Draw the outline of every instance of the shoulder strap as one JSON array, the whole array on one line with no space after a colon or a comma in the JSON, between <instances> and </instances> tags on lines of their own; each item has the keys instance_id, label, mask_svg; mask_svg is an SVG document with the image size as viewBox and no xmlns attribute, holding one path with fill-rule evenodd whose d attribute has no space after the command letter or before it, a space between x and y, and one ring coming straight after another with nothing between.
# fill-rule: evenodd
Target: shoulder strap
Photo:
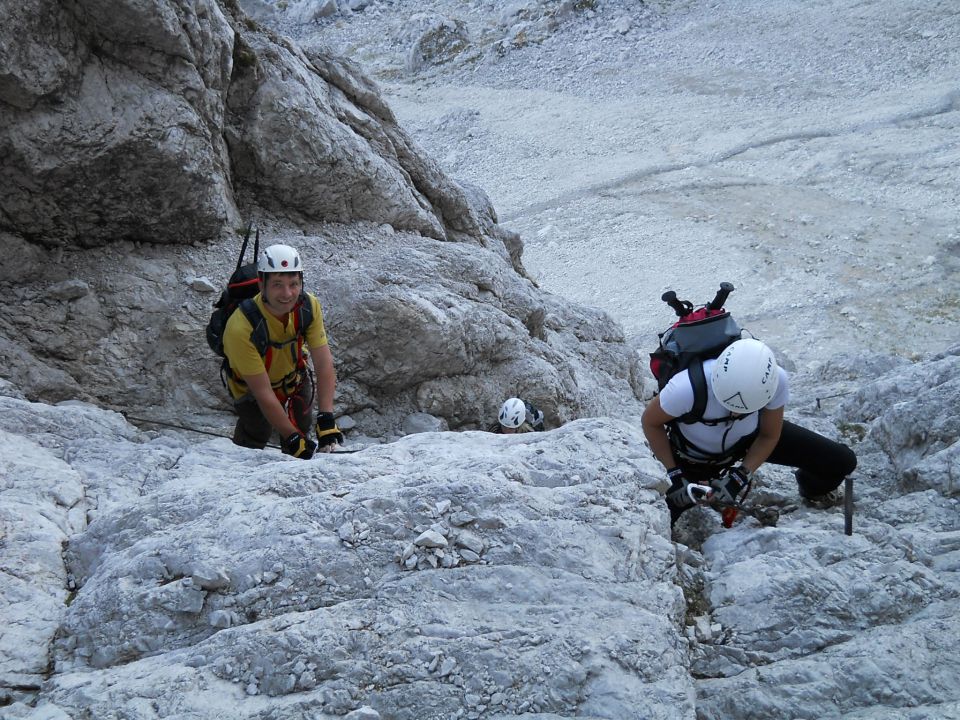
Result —
<instances>
[{"instance_id":1,"label":"shoulder strap","mask_svg":"<svg viewBox=\"0 0 960 720\"><path fill-rule=\"evenodd\" d=\"M312 303L310 298L306 292L302 292L300 296L297 308L297 315L295 320L298 336L304 336L313 320L313 316Z\"/></svg>"},{"instance_id":2,"label":"shoulder strap","mask_svg":"<svg viewBox=\"0 0 960 720\"><path fill-rule=\"evenodd\" d=\"M693 406L689 412L682 416L679 420L684 423L690 424L698 422L703 418L707 403L707 389L702 360L694 360L687 368L693 391L694 401Z\"/></svg>"},{"instance_id":3,"label":"shoulder strap","mask_svg":"<svg viewBox=\"0 0 960 720\"><path fill-rule=\"evenodd\" d=\"M272 351L273 347L281 348L288 343L275 343L270 341L269 333L266 321L252 297L240 302L238 306L252 327L250 339L264 361L265 368L269 371L272 358ZM295 365L299 365L302 360L302 353L303 337L313 320L312 304L306 293L301 293L300 300L294 312L294 321L297 334L296 342L291 346L291 351Z\"/></svg>"},{"instance_id":4,"label":"shoulder strap","mask_svg":"<svg viewBox=\"0 0 960 720\"><path fill-rule=\"evenodd\" d=\"M294 322L296 333L296 341L295 350L293 350L293 362L298 368L303 369L306 365L306 358L303 352L303 348L305 335L313 319L312 303L310 298L305 292L301 292L295 311Z\"/></svg>"},{"instance_id":5,"label":"shoulder strap","mask_svg":"<svg viewBox=\"0 0 960 720\"><path fill-rule=\"evenodd\" d=\"M239 307L250 324L252 328L250 339L261 356L265 356L269 342L268 332L265 319L256 304L251 297L240 302Z\"/></svg>"},{"instance_id":6,"label":"shoulder strap","mask_svg":"<svg viewBox=\"0 0 960 720\"><path fill-rule=\"evenodd\" d=\"M703 416L706 410L708 392L702 360L695 360L688 367L689 375L694 395L694 404L690 411L677 419L683 423L691 424L699 422L708 425L717 425L725 423L733 417L729 414L722 417L706 421Z\"/></svg>"}]
</instances>

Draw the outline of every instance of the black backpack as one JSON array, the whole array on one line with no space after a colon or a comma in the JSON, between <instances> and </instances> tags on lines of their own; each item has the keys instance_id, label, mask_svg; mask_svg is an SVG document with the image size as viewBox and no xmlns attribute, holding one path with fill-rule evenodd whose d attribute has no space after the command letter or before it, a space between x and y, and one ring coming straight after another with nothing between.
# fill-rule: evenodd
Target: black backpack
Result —
<instances>
[{"instance_id":1,"label":"black backpack","mask_svg":"<svg viewBox=\"0 0 960 720\"><path fill-rule=\"evenodd\" d=\"M251 340L264 361L266 369L269 370L272 348L281 348L286 344L270 342L265 319L253 299L259 291L257 263L260 233L258 228L255 238L253 262L244 264L244 258L253 226L248 226L235 269L231 275L225 288L216 302L206 328L207 342L212 351L222 358L221 378L231 371L223 349L223 335L228 321L233 312L239 308L244 314L252 327ZM304 336L313 319L312 306L306 293L302 293L295 309L294 323L297 330L295 357L299 359Z\"/></svg>"},{"instance_id":2,"label":"black backpack","mask_svg":"<svg viewBox=\"0 0 960 720\"><path fill-rule=\"evenodd\" d=\"M727 346L741 338L742 329L723 306L728 296L734 289L732 284L724 282L712 301L696 310L690 302L678 300L675 291L667 291L661 297L675 312L679 319L665 331L659 334L659 346L650 356L650 368L661 390L676 373L688 370L694 393L694 405L690 412L678 418L679 422L691 424L701 421L707 404L707 392L703 364L704 360L717 358Z\"/></svg>"},{"instance_id":3,"label":"black backpack","mask_svg":"<svg viewBox=\"0 0 960 720\"><path fill-rule=\"evenodd\" d=\"M214 309L206 328L206 337L210 349L220 357L224 358L223 335L228 319L243 300L254 298L259 289L258 284L257 259L259 251L259 228L256 234L253 263L244 264L243 262L251 232L253 227L248 225L236 267L229 279L227 285L214 305Z\"/></svg>"}]
</instances>

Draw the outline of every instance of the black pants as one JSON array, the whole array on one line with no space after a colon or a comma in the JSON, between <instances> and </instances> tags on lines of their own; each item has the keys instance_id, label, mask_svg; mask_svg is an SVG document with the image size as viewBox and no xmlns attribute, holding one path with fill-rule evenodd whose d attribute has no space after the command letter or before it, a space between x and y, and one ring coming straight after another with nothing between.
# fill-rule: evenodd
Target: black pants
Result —
<instances>
[{"instance_id":1,"label":"black pants","mask_svg":"<svg viewBox=\"0 0 960 720\"><path fill-rule=\"evenodd\" d=\"M779 441L766 462L795 468L799 491L802 496L811 497L822 495L838 487L848 475L854 471L857 465L857 457L850 448L816 433L784 420ZM717 478L726 467L704 463L694 463L678 458L679 464L687 480L694 483L709 484L710 480ZM671 519L674 523L683 510L671 509Z\"/></svg>"},{"instance_id":2,"label":"black pants","mask_svg":"<svg viewBox=\"0 0 960 720\"><path fill-rule=\"evenodd\" d=\"M273 429L261 410L255 399L250 393L234 401L234 406L238 417L233 436L233 442L237 445L257 449L263 449L269 440ZM310 374L305 372L302 384L293 395L288 398L286 406L293 422L306 436L309 432L312 424L314 390Z\"/></svg>"}]
</instances>

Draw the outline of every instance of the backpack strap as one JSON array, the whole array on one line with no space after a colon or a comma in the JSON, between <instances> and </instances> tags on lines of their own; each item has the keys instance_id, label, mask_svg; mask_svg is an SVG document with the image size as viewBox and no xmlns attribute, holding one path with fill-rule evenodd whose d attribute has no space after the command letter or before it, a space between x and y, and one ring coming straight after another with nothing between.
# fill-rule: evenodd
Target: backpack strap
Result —
<instances>
[{"instance_id":1,"label":"backpack strap","mask_svg":"<svg viewBox=\"0 0 960 720\"><path fill-rule=\"evenodd\" d=\"M297 339L295 363L298 367L305 367L306 363L305 357L302 350L304 342L305 334L309 328L313 320L312 304L309 297L302 291L296 307L295 306L294 323Z\"/></svg>"},{"instance_id":2,"label":"backpack strap","mask_svg":"<svg viewBox=\"0 0 960 720\"><path fill-rule=\"evenodd\" d=\"M265 356L267 352L269 344L269 336L266 321L252 297L239 302L238 308L242 311L252 328L250 339L256 349L261 356Z\"/></svg>"},{"instance_id":3,"label":"backpack strap","mask_svg":"<svg viewBox=\"0 0 960 720\"><path fill-rule=\"evenodd\" d=\"M676 419L680 422L688 424L696 423L701 421L705 412L707 403L707 387L704 369L702 360L697 359L691 362L687 369L693 391L694 401L693 406L690 411Z\"/></svg>"},{"instance_id":4,"label":"backpack strap","mask_svg":"<svg viewBox=\"0 0 960 720\"><path fill-rule=\"evenodd\" d=\"M675 419L675 421L688 424L701 423L708 425L717 425L725 423L733 417L732 413L719 418L707 420L703 417L706 409L708 392L702 360L693 360L687 368L693 390L694 398L693 406L689 412Z\"/></svg>"},{"instance_id":5,"label":"backpack strap","mask_svg":"<svg viewBox=\"0 0 960 720\"><path fill-rule=\"evenodd\" d=\"M242 311L252 328L250 338L258 352L262 357L265 353L268 335L265 320L251 297L239 302L236 307ZM243 383L240 377L230 366L229 360L224 353L220 370L221 380L226 388L226 377L233 377L235 381Z\"/></svg>"},{"instance_id":6,"label":"backpack strap","mask_svg":"<svg viewBox=\"0 0 960 720\"><path fill-rule=\"evenodd\" d=\"M294 365L299 371L306 367L306 362L302 350L306 333L313 320L312 304L307 294L302 292L293 312L293 320L296 333L296 340L282 343L270 341L266 320L253 299L251 298L242 301L238 306L252 327L250 339L257 351L264 359L265 370L269 371L274 349L280 349L289 344Z\"/></svg>"},{"instance_id":7,"label":"backpack strap","mask_svg":"<svg viewBox=\"0 0 960 720\"><path fill-rule=\"evenodd\" d=\"M300 317L299 333L305 334L314 319L312 304L307 293L302 292L300 298L298 309L298 313Z\"/></svg>"}]
</instances>

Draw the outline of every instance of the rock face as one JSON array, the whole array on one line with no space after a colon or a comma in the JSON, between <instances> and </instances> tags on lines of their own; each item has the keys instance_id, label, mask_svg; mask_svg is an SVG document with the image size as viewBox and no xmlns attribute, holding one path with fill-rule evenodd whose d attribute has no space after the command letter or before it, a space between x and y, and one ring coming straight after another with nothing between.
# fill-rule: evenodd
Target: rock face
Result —
<instances>
[{"instance_id":1,"label":"rock face","mask_svg":"<svg viewBox=\"0 0 960 720\"><path fill-rule=\"evenodd\" d=\"M116 414L77 402L53 406L27 402L8 384L0 383L0 561L0 682L5 718L155 717L159 706L193 717L386 718L628 718L643 706L646 716L666 719L803 717L950 718L960 712L959 661L953 645L960 629L959 497L922 458L941 457L956 478L957 429L947 425L915 442L890 441L889 427L908 406L917 416L942 417L956 400L950 393L960 374L960 347L919 364L892 364L875 382L851 373L834 390L854 390L828 414L803 397L809 379L798 375L791 419L852 444L858 455L854 535L844 536L842 511L799 507L789 470L765 466L754 496L783 510L777 527L763 527L749 517L724 530L711 510L690 509L670 542L663 471L630 423L600 418L575 421L551 432L508 436L479 432L422 432L350 455L325 456L302 462L216 440L138 432ZM868 364L854 358L846 367L854 373Z\"/></svg>"},{"instance_id":2,"label":"rock face","mask_svg":"<svg viewBox=\"0 0 960 720\"><path fill-rule=\"evenodd\" d=\"M574 306L541 291L515 271L509 261L476 244L439 241L380 227L323 226L308 236L288 226L267 232L272 242L287 241L300 247L306 267L306 287L320 298L339 377L336 409L355 418L358 433L388 438L402 433L403 418L416 411L442 418L451 429L486 427L505 397L518 393L544 410L551 426L580 416L614 411L637 412L644 385L639 355L627 349L621 329L603 313ZM230 423L228 397L219 378L219 360L207 347L203 332L215 297L197 277L226 279L240 244L236 239L203 249L123 244L69 253L54 263L35 247L11 240L17 251L3 260L3 277L42 277L45 282L9 288L20 311L0 316L0 360L28 397L56 401L79 398L118 408L134 416L198 425L197 415L218 416L211 429L225 433Z\"/></svg>"},{"instance_id":3,"label":"rock face","mask_svg":"<svg viewBox=\"0 0 960 720\"><path fill-rule=\"evenodd\" d=\"M951 410L960 404L960 379L958 355L960 348L954 347L929 363L915 366L895 378L871 386L857 393L855 399L846 402L845 408L849 414L859 413L875 423L874 434L883 451L893 459L895 469L900 473L900 482L904 487L917 490L932 489L949 496L960 496L960 448L955 441L960 434L960 414Z\"/></svg>"},{"instance_id":4,"label":"rock face","mask_svg":"<svg viewBox=\"0 0 960 720\"><path fill-rule=\"evenodd\" d=\"M238 225L240 197L246 194L264 207L313 219L345 222L371 220L445 239L449 233L469 233L478 241L483 230L463 191L416 150L372 85L348 62L316 48L308 53L251 22L233 2L85 0L70 6L47 0L8 5L2 10L4 75L0 76L0 170L11 182L0 200L0 227L45 245L96 245L123 239L178 243L218 237L225 224Z\"/></svg>"},{"instance_id":5,"label":"rock face","mask_svg":"<svg viewBox=\"0 0 960 720\"><path fill-rule=\"evenodd\" d=\"M223 138L225 96L232 74L235 33L219 5L212 0L194 3L86 1L68 5L50 0L5 4L3 11L4 76L0 86L0 170L10 183L0 202L2 227L44 245L94 245L122 238L171 243L216 236L225 222L235 222L238 215L232 195L227 148Z\"/></svg>"},{"instance_id":6,"label":"rock face","mask_svg":"<svg viewBox=\"0 0 960 720\"><path fill-rule=\"evenodd\" d=\"M263 206L283 211L295 211L306 217L345 222L361 219L374 220L437 238L446 238L448 229L469 232L478 240L481 230L462 190L445 178L435 165L419 155L411 140L402 132L374 86L351 64L318 48L308 52L263 33L252 33L240 56L248 64L239 64L228 98L231 115L227 131L237 187L252 193Z\"/></svg>"},{"instance_id":7,"label":"rock face","mask_svg":"<svg viewBox=\"0 0 960 720\"><path fill-rule=\"evenodd\" d=\"M454 717L465 706L486 717L536 712L565 714L579 707L588 716L625 717L630 707L661 705L663 696L677 699L662 717L686 717L692 712L686 641L678 631L683 614L682 592L673 582L674 553L661 504L664 480L632 427L618 421L580 420L554 432L507 437L483 433L421 433L358 453L297 463L216 440L193 446L174 438L134 434L116 415L87 406L42 407L15 398L0 398L0 432L30 424L38 469L21 484L37 491L52 475L83 474L88 527L72 527L70 545L56 573L28 578L54 608L49 628L60 626L52 675L39 701L44 712L140 715L143 671L149 674L154 701L207 717L211 707L252 718L275 703L289 717L335 717L368 705L390 718ZM5 545L5 560L22 566L45 551L21 540ZM46 658L51 631L26 648L21 664ZM0 446L3 468L23 448L3 441ZM62 604L67 572L78 591L69 606ZM24 717L25 705L16 704L5 717ZM245 712L244 695L264 697ZM87 418L86 430L76 428L77 417ZM38 687L39 677L18 687ZM5 620L15 609L0 607Z\"/></svg>"},{"instance_id":8,"label":"rock face","mask_svg":"<svg viewBox=\"0 0 960 720\"><path fill-rule=\"evenodd\" d=\"M232 2L85 0L72 5L36 0L3 7L3 74L0 78L0 170L10 190L0 195L0 286L13 292L21 312L0 318L1 371L31 398L52 401L79 398L126 409L143 408L168 419L199 411L221 412L229 407L202 332L218 289L230 273L239 247L235 232L250 217L260 218L265 243L287 242L301 248L309 269L308 288L321 296L342 380L338 411L356 414L365 433L399 433L403 417L413 412L430 412L453 428L481 426L504 396L523 392L559 422L642 395L637 356L624 345L621 331L604 315L570 306L537 291L522 267L520 237L498 225L496 213L482 190L453 182L409 140L371 82L352 64L318 47L304 49L256 25Z\"/></svg>"}]
</instances>

